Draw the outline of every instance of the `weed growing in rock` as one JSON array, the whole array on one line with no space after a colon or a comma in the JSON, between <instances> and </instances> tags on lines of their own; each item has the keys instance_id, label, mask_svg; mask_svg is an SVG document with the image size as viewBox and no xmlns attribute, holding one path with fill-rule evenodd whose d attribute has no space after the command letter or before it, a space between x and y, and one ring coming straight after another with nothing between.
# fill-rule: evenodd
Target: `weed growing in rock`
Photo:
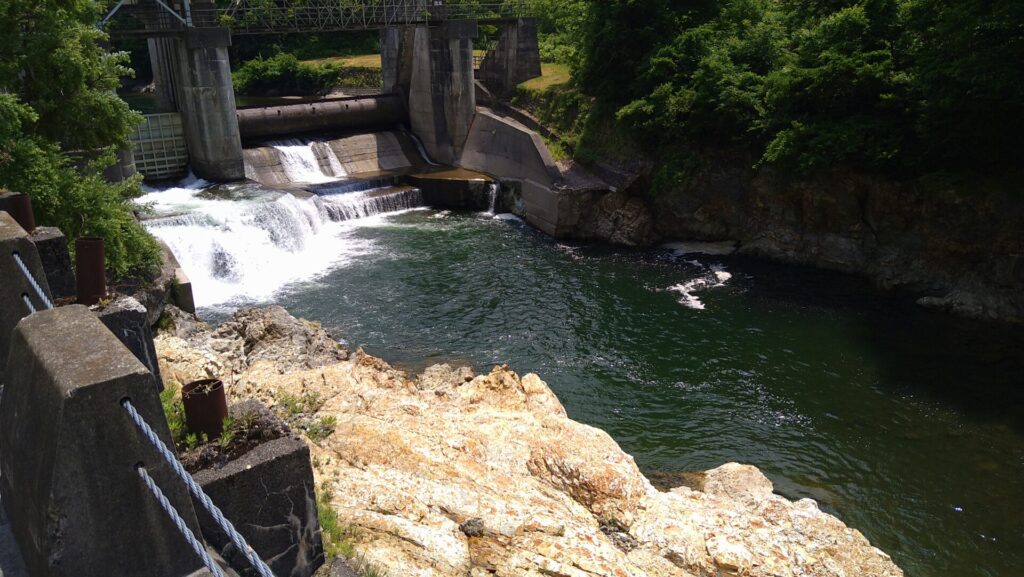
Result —
<instances>
[{"instance_id":1,"label":"weed growing in rock","mask_svg":"<svg viewBox=\"0 0 1024 577\"><path fill-rule=\"evenodd\" d=\"M369 562L361 555L355 551L353 540L359 536L359 530L356 526L342 524L339 520L338 514L331 503L332 495L328 484L323 483L317 495L317 507L326 558L325 567L329 567L338 556L344 558L355 572L362 577L388 577L387 571Z\"/></svg>"},{"instance_id":2,"label":"weed growing in rock","mask_svg":"<svg viewBox=\"0 0 1024 577\"><path fill-rule=\"evenodd\" d=\"M326 416L316 421L307 428L306 432L310 439L318 443L331 435L335 430L337 422L335 416Z\"/></svg>"}]
</instances>

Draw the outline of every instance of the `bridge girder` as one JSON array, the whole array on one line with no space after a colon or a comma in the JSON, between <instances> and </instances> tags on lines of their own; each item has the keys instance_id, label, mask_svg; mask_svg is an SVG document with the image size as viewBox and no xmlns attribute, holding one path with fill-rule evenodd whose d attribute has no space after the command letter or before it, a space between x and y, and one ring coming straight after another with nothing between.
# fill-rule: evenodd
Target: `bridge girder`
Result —
<instances>
[{"instance_id":1,"label":"bridge girder","mask_svg":"<svg viewBox=\"0 0 1024 577\"><path fill-rule=\"evenodd\" d=\"M279 0L270 6L258 0L234 0L226 6L217 6L213 3L184 0L122 0L102 23L114 23L108 31L112 37L156 37L181 34L188 28L228 28L233 35L244 35L375 30L400 26L430 26L453 20L505 21L526 16L525 5L522 0L499 2L491 0L471 3L447 4L442 0Z\"/></svg>"}]
</instances>

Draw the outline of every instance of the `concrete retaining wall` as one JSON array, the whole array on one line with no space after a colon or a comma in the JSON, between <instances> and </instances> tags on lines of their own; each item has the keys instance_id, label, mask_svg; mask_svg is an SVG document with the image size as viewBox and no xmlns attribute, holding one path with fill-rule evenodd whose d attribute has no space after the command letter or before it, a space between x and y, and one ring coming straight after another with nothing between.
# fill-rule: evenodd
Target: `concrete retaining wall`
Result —
<instances>
[{"instance_id":1,"label":"concrete retaining wall","mask_svg":"<svg viewBox=\"0 0 1024 577\"><path fill-rule=\"evenodd\" d=\"M531 180L542 186L550 188L561 176L543 140L534 132L512 120L501 117L491 111L479 109L473 123L458 165L504 179Z\"/></svg>"}]
</instances>

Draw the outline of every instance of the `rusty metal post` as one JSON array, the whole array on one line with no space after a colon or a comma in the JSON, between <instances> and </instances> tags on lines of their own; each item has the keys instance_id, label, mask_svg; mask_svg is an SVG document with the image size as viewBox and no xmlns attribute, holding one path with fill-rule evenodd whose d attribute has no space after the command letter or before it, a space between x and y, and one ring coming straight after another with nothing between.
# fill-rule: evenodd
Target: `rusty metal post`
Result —
<instances>
[{"instance_id":1,"label":"rusty metal post","mask_svg":"<svg viewBox=\"0 0 1024 577\"><path fill-rule=\"evenodd\" d=\"M105 247L103 239L92 237L81 237L75 240L75 247L77 302L89 306L94 305L107 295L105 271Z\"/></svg>"},{"instance_id":2,"label":"rusty metal post","mask_svg":"<svg viewBox=\"0 0 1024 577\"><path fill-rule=\"evenodd\" d=\"M36 226L30 195L23 193L16 193L7 197L7 207L11 215L15 220L26 232L31 233L35 230Z\"/></svg>"},{"instance_id":3,"label":"rusty metal post","mask_svg":"<svg viewBox=\"0 0 1024 577\"><path fill-rule=\"evenodd\" d=\"M210 441L221 437L223 423L228 414L225 389L222 381L215 379L205 379L184 384L181 392L187 427L189 431L197 435L205 434Z\"/></svg>"}]
</instances>

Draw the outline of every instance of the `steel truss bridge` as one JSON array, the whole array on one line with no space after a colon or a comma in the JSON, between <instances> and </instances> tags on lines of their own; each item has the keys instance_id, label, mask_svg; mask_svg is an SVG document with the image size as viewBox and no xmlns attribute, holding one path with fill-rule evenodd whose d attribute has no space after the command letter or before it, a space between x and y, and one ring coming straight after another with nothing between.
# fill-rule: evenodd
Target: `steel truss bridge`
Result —
<instances>
[{"instance_id":1,"label":"steel truss bridge","mask_svg":"<svg viewBox=\"0 0 1024 577\"><path fill-rule=\"evenodd\" d=\"M476 20L484 23L506 21L527 16L523 0L468 2L456 2L441 0L234 0L216 3L191 0L120 0L100 23L114 37L155 37L181 34L190 28L228 28L233 35L372 30L404 26L428 26L454 20Z\"/></svg>"}]
</instances>

